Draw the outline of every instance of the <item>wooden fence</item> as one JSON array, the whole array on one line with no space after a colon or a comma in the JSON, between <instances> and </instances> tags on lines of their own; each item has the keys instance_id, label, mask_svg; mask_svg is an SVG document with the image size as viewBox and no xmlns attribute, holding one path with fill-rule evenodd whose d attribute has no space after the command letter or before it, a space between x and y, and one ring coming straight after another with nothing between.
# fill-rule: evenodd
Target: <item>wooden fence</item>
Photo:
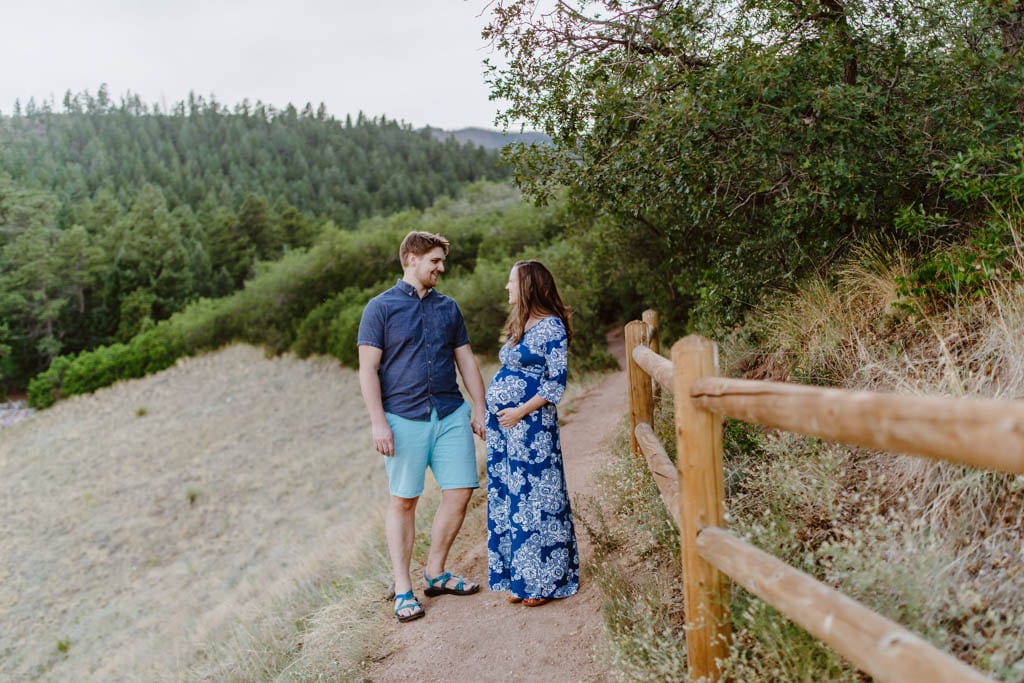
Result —
<instances>
[{"instance_id":1,"label":"wooden fence","mask_svg":"<svg viewBox=\"0 0 1024 683\"><path fill-rule=\"evenodd\" d=\"M1024 403L968 398L924 398L718 377L717 345L701 336L686 336L672 347L670 361L657 353L658 315L648 310L643 319L626 325L632 451L646 458L663 499L680 532L685 605L687 658L691 679L720 680L719 663L726 657L730 642L729 577L771 605L878 681L890 682L972 683L993 680L863 605L742 540L725 528L722 447L722 418L727 417L825 439L1009 473L1024 474ZM674 395L677 464L671 462L652 429L655 396L660 386Z\"/></svg>"}]
</instances>

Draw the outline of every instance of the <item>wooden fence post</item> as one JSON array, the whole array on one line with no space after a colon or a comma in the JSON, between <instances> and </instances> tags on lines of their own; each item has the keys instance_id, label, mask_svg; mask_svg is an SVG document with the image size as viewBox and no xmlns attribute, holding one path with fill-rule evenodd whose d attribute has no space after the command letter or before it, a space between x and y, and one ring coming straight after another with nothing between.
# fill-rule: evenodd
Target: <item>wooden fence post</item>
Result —
<instances>
[{"instance_id":1,"label":"wooden fence post","mask_svg":"<svg viewBox=\"0 0 1024 683\"><path fill-rule=\"evenodd\" d=\"M642 321L648 325L648 340L646 345L656 353L660 353L660 343L659 336L660 332L659 323L659 316L657 311L653 309L648 309L642 312Z\"/></svg>"},{"instance_id":2,"label":"wooden fence post","mask_svg":"<svg viewBox=\"0 0 1024 683\"><path fill-rule=\"evenodd\" d=\"M660 353L660 338L659 315L655 309L645 309L642 314L642 320L647 326L647 346L656 353ZM652 389L654 403L659 400L661 389L656 380L652 380Z\"/></svg>"},{"instance_id":3,"label":"wooden fence post","mask_svg":"<svg viewBox=\"0 0 1024 683\"><path fill-rule=\"evenodd\" d=\"M632 354L634 348L640 345L646 345L648 325L640 321L630 321L625 328L625 338L627 362L627 372L629 388L630 432L630 448L633 455L642 458L643 454L638 443L635 432L638 423L653 423L653 407L652 378L635 361Z\"/></svg>"},{"instance_id":4,"label":"wooden fence post","mask_svg":"<svg viewBox=\"0 0 1024 683\"><path fill-rule=\"evenodd\" d=\"M696 680L719 681L719 661L726 657L730 634L727 577L699 555L696 541L701 529L708 526L724 527L724 484L722 442L722 423L719 416L701 408L690 398L690 387L698 378L717 375L717 347L711 340L692 334L680 340L671 348L674 373L674 399L677 439L677 464L680 486L681 553L685 598L687 656L690 678Z\"/></svg>"}]
</instances>

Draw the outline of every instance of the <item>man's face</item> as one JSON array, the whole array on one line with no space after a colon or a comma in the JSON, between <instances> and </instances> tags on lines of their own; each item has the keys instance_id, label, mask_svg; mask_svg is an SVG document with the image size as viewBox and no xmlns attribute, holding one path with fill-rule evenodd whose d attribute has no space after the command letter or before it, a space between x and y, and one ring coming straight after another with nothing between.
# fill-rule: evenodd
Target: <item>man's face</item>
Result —
<instances>
[{"instance_id":1,"label":"man's face","mask_svg":"<svg viewBox=\"0 0 1024 683\"><path fill-rule=\"evenodd\" d=\"M417 281L425 288L431 288L436 287L440 275L445 269L444 264L446 256L442 247L437 247L421 255L410 255L409 259L413 277Z\"/></svg>"}]
</instances>

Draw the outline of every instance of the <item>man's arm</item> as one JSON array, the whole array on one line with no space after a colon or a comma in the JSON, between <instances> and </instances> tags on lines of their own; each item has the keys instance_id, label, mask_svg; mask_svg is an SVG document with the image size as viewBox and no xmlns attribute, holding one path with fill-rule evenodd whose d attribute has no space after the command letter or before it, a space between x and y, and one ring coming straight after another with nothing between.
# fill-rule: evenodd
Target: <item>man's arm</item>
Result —
<instances>
[{"instance_id":1,"label":"man's arm","mask_svg":"<svg viewBox=\"0 0 1024 683\"><path fill-rule=\"evenodd\" d=\"M394 456L394 441L392 431L387 421L383 407L380 382L378 371L382 355L382 349L369 345L359 345L359 379L362 396L370 417L372 436L375 450L385 456Z\"/></svg>"},{"instance_id":2,"label":"man's arm","mask_svg":"<svg viewBox=\"0 0 1024 683\"><path fill-rule=\"evenodd\" d=\"M454 351L455 361L464 384L470 395L473 404L472 409L471 425L473 432L482 439L486 439L484 412L485 414L485 392L483 380L478 364L469 344L457 347Z\"/></svg>"}]
</instances>

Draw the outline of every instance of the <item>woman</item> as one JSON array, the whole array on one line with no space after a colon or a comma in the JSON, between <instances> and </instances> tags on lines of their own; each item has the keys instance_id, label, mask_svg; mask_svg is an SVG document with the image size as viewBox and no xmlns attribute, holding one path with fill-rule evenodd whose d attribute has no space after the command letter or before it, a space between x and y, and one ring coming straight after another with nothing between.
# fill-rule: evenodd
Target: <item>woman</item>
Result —
<instances>
[{"instance_id":1,"label":"woman","mask_svg":"<svg viewBox=\"0 0 1024 683\"><path fill-rule=\"evenodd\" d=\"M563 467L556 406L564 392L567 375L567 351L571 335L568 315L549 270L538 261L520 261L512 267L506 287L511 310L505 329L505 343L499 354L502 366L487 388L488 556L490 590L510 591L509 601L534 606L575 594L578 589L579 558Z\"/></svg>"}]
</instances>

